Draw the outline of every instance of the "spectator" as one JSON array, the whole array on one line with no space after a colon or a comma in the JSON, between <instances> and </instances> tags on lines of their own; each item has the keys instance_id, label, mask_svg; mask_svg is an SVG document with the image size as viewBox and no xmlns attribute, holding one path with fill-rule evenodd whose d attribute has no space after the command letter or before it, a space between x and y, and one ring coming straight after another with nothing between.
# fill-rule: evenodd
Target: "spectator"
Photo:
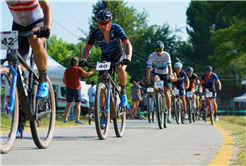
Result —
<instances>
[{"instance_id":1,"label":"spectator","mask_svg":"<svg viewBox=\"0 0 246 166\"><path fill-rule=\"evenodd\" d=\"M86 72L78 66L78 58L76 57L72 57L70 61L70 67L68 67L65 71L62 82L66 85L66 92L67 104L64 111L64 123L68 123L68 119L67 121L68 116L73 100L74 97L75 101L75 114L76 118L75 123L82 124L84 124L79 120L80 112L81 94L81 87L80 80L81 76L86 77L88 77L92 75L96 70L96 68L89 72Z\"/></svg>"},{"instance_id":2,"label":"spectator","mask_svg":"<svg viewBox=\"0 0 246 166\"><path fill-rule=\"evenodd\" d=\"M132 108L130 112L130 117L131 119L133 115L131 114L134 114L134 118L138 118L137 117L138 106L141 99L141 88L138 84L140 83L140 81L137 77L137 79L135 79L133 83L135 84L131 87L130 95L129 96L129 100L131 100L131 95L132 97Z\"/></svg>"},{"instance_id":3,"label":"spectator","mask_svg":"<svg viewBox=\"0 0 246 166\"><path fill-rule=\"evenodd\" d=\"M88 110L89 118L89 125L91 125L92 118L91 115L91 110L94 110L95 96L95 88L93 87L95 84L95 82L93 81L91 81L91 86L88 90L89 102L89 112Z\"/></svg>"}]
</instances>

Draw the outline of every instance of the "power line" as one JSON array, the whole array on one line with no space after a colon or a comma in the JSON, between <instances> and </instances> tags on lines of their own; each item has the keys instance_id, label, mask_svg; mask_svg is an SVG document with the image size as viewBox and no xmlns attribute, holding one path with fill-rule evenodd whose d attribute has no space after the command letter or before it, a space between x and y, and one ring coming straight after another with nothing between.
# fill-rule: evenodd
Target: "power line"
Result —
<instances>
[{"instance_id":1,"label":"power line","mask_svg":"<svg viewBox=\"0 0 246 166\"><path fill-rule=\"evenodd\" d=\"M63 28L65 30L74 36L78 39L80 38L78 37L64 27L55 20L53 18L53 21Z\"/></svg>"},{"instance_id":2,"label":"power line","mask_svg":"<svg viewBox=\"0 0 246 166\"><path fill-rule=\"evenodd\" d=\"M80 21L76 20L64 7L57 1L57 2L61 7L61 9L62 7L64 11L65 10L76 22L77 23L79 24ZM82 26L83 28L83 25Z\"/></svg>"},{"instance_id":3,"label":"power line","mask_svg":"<svg viewBox=\"0 0 246 166\"><path fill-rule=\"evenodd\" d=\"M79 11L80 11L89 18L88 14L87 16L86 13L82 12L84 11L82 10L73 2L72 2L77 8Z\"/></svg>"}]
</instances>

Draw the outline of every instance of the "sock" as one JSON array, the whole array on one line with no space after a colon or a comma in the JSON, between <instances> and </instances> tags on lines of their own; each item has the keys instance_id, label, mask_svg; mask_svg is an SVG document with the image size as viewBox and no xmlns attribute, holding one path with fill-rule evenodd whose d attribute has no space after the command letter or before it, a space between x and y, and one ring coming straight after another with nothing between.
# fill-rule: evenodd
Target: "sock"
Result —
<instances>
[{"instance_id":1,"label":"sock","mask_svg":"<svg viewBox=\"0 0 246 166\"><path fill-rule=\"evenodd\" d=\"M39 83L46 82L47 82L47 77L46 79L47 73L47 69L43 71L40 71L39 69Z\"/></svg>"},{"instance_id":2,"label":"sock","mask_svg":"<svg viewBox=\"0 0 246 166\"><path fill-rule=\"evenodd\" d=\"M167 110L169 111L169 115L171 118L171 109Z\"/></svg>"},{"instance_id":3,"label":"sock","mask_svg":"<svg viewBox=\"0 0 246 166\"><path fill-rule=\"evenodd\" d=\"M124 94L126 94L126 84L125 86L121 86L121 95Z\"/></svg>"}]
</instances>

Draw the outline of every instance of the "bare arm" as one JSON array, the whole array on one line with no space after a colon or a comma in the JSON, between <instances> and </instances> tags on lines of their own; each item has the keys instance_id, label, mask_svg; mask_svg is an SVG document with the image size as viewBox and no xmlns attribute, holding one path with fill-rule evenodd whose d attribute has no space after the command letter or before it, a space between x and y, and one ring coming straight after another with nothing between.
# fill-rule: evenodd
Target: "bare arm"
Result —
<instances>
[{"instance_id":1,"label":"bare arm","mask_svg":"<svg viewBox=\"0 0 246 166\"><path fill-rule=\"evenodd\" d=\"M130 42L130 41L126 42L125 41L124 45L126 48L126 55L129 55L131 59L132 55L132 46Z\"/></svg>"},{"instance_id":2,"label":"bare arm","mask_svg":"<svg viewBox=\"0 0 246 166\"><path fill-rule=\"evenodd\" d=\"M147 67L146 74L146 79L150 81L149 78L150 80L150 73L152 69L150 68L152 67Z\"/></svg>"},{"instance_id":3,"label":"bare arm","mask_svg":"<svg viewBox=\"0 0 246 166\"><path fill-rule=\"evenodd\" d=\"M171 65L168 65L168 72L169 76L173 81L174 78Z\"/></svg>"},{"instance_id":4,"label":"bare arm","mask_svg":"<svg viewBox=\"0 0 246 166\"><path fill-rule=\"evenodd\" d=\"M66 86L66 76L65 72L62 80L62 81Z\"/></svg>"},{"instance_id":5,"label":"bare arm","mask_svg":"<svg viewBox=\"0 0 246 166\"><path fill-rule=\"evenodd\" d=\"M186 85L185 90L187 90L189 86L190 82L188 78L185 78Z\"/></svg>"},{"instance_id":6,"label":"bare arm","mask_svg":"<svg viewBox=\"0 0 246 166\"><path fill-rule=\"evenodd\" d=\"M53 16L53 12L51 7L50 2L46 1L42 1L41 3L40 1L40 5L43 11L44 15L44 27L46 27L50 29L51 31Z\"/></svg>"},{"instance_id":7,"label":"bare arm","mask_svg":"<svg viewBox=\"0 0 246 166\"><path fill-rule=\"evenodd\" d=\"M129 95L129 101L131 98L132 92L132 88Z\"/></svg>"},{"instance_id":8,"label":"bare arm","mask_svg":"<svg viewBox=\"0 0 246 166\"><path fill-rule=\"evenodd\" d=\"M95 67L92 71L88 72L83 71L81 75L81 76L86 77L88 77L92 75L96 70L96 69Z\"/></svg>"},{"instance_id":9,"label":"bare arm","mask_svg":"<svg viewBox=\"0 0 246 166\"><path fill-rule=\"evenodd\" d=\"M221 90L222 88L222 86L220 80L217 80L216 82L218 86L218 89Z\"/></svg>"},{"instance_id":10,"label":"bare arm","mask_svg":"<svg viewBox=\"0 0 246 166\"><path fill-rule=\"evenodd\" d=\"M85 47L82 54L82 59L85 58L83 59L88 59L90 49L92 48L88 46L85 46Z\"/></svg>"}]
</instances>

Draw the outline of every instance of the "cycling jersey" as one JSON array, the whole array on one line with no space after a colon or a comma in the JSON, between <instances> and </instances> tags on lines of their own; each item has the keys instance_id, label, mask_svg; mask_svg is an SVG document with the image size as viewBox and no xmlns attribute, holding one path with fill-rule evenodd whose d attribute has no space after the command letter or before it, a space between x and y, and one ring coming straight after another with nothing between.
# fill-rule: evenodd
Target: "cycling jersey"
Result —
<instances>
[{"instance_id":1,"label":"cycling jersey","mask_svg":"<svg viewBox=\"0 0 246 166\"><path fill-rule=\"evenodd\" d=\"M12 1L8 1L10 0L6 1L7 4L13 17L14 21L15 22L20 25L25 27L44 17L43 11L39 3L39 1L45 1L43 0L33 0L29 1L25 0L21 0L17 1L18 0Z\"/></svg>"},{"instance_id":2,"label":"cycling jersey","mask_svg":"<svg viewBox=\"0 0 246 166\"><path fill-rule=\"evenodd\" d=\"M154 52L150 55L149 56L148 60L147 64L148 62L148 67L152 67L152 62L154 65L156 75L157 74L162 74L160 75L168 74L168 67L166 66L171 65L171 60L170 56L168 52L162 51L162 52L161 56L156 56L158 55Z\"/></svg>"},{"instance_id":3,"label":"cycling jersey","mask_svg":"<svg viewBox=\"0 0 246 166\"><path fill-rule=\"evenodd\" d=\"M181 70L179 74L178 76L177 74L177 81L174 81L173 84L175 86L179 89L184 89L184 79L188 78L187 74L182 70ZM175 71L172 73L177 73Z\"/></svg>"},{"instance_id":4,"label":"cycling jersey","mask_svg":"<svg viewBox=\"0 0 246 166\"><path fill-rule=\"evenodd\" d=\"M125 54L123 48L123 43L129 41L128 37L120 26L116 24L111 24L109 35L109 44L107 44L104 38L104 36L99 27L96 27L92 29L89 35L88 41L86 42L86 46L92 47L95 39L96 41L100 47L102 52L102 55L101 60L111 61L112 62L116 62L120 57L125 56Z\"/></svg>"},{"instance_id":5,"label":"cycling jersey","mask_svg":"<svg viewBox=\"0 0 246 166\"><path fill-rule=\"evenodd\" d=\"M194 88L195 86L195 81L199 79L198 78L196 74L194 72L191 77L188 77L190 82L188 89L189 88ZM186 86L186 81L185 84Z\"/></svg>"},{"instance_id":6,"label":"cycling jersey","mask_svg":"<svg viewBox=\"0 0 246 166\"><path fill-rule=\"evenodd\" d=\"M216 88L215 87L214 83L214 79L215 81L219 80L218 76L214 73L213 74L213 71L209 79L206 74L207 73L203 74L203 75L200 80L202 82L203 80L204 84L203 82L205 88L212 89Z\"/></svg>"}]
</instances>

